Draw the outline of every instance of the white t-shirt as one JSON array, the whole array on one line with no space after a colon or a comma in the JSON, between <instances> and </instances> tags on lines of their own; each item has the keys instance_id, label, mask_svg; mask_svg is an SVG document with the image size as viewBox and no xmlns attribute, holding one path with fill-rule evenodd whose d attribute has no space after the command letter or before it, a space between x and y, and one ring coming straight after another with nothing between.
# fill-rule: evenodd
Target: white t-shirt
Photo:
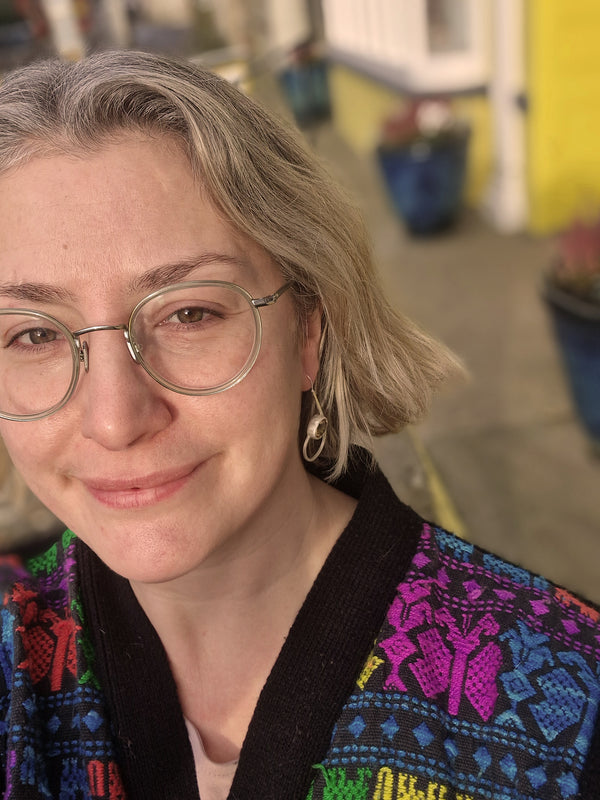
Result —
<instances>
[{"instance_id":1,"label":"white t-shirt","mask_svg":"<svg viewBox=\"0 0 600 800\"><path fill-rule=\"evenodd\" d=\"M185 719L188 734L193 752L199 792L202 800L226 800L231 787L237 766L238 760L221 763L212 762L206 754L201 737L197 729L189 720Z\"/></svg>"}]
</instances>

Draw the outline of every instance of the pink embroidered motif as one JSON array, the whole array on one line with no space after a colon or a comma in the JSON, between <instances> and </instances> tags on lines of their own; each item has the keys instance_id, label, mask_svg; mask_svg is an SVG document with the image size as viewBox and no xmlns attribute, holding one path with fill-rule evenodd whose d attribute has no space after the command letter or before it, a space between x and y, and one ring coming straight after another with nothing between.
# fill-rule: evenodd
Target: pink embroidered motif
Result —
<instances>
[{"instance_id":1,"label":"pink embroidered motif","mask_svg":"<svg viewBox=\"0 0 600 800\"><path fill-rule=\"evenodd\" d=\"M433 620L431 605L425 598L431 594L431 581L419 581L412 584L402 584L399 588L399 593L394 600L388 614L388 620L397 632L381 642L381 646L387 656L391 666L391 670L384 684L384 689L396 689L402 691L406 691L406 686L400 677L399 670L402 663L418 649L408 636L406 632L427 622L431 624Z\"/></svg>"},{"instance_id":2,"label":"pink embroidered motif","mask_svg":"<svg viewBox=\"0 0 600 800\"><path fill-rule=\"evenodd\" d=\"M447 608L434 609L431 603L432 588L441 583L434 578L401 585L387 617L396 632L380 643L387 656L391 669L384 683L384 689L408 691L400 669L410 656L419 653L420 657L407 665L426 697L432 698L448 690L448 712L454 716L458 714L463 694L482 718L486 721L492 715L498 696L496 681L502 662L501 650L497 642L481 640L499 633L499 625L490 612L481 615L467 614L460 620L454 617ZM465 588L471 598L477 598L476 584L472 580Z\"/></svg>"},{"instance_id":3,"label":"pink embroidered motif","mask_svg":"<svg viewBox=\"0 0 600 800\"><path fill-rule=\"evenodd\" d=\"M462 694L466 670L470 654L476 649L480 642L481 636L485 634L491 636L499 632L499 625L491 614L487 613L469 628L467 618L461 627L447 609L438 609L435 616L437 622L448 628L447 641L454 646L454 661L450 678L449 698L448 709L450 714L457 715ZM498 664L493 676L494 682L500 665Z\"/></svg>"},{"instance_id":4,"label":"pink embroidered motif","mask_svg":"<svg viewBox=\"0 0 600 800\"><path fill-rule=\"evenodd\" d=\"M436 627L419 634L418 639L423 657L409 666L422 688L427 697L432 697L444 691L448 687L452 660L452 655L444 643L439 631Z\"/></svg>"},{"instance_id":5,"label":"pink embroidered motif","mask_svg":"<svg viewBox=\"0 0 600 800\"><path fill-rule=\"evenodd\" d=\"M502 664L502 654L498 645L494 642L489 642L470 662L465 683L465 695L482 718L486 721L491 717L498 697L498 690L496 682L497 676Z\"/></svg>"}]
</instances>

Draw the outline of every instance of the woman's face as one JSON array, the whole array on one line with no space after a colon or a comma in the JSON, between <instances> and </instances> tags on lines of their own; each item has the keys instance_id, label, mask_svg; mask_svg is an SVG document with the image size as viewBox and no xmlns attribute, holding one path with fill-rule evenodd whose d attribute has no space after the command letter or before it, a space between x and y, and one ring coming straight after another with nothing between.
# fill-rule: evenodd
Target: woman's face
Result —
<instances>
[{"instance_id":1,"label":"woman's face","mask_svg":"<svg viewBox=\"0 0 600 800\"><path fill-rule=\"evenodd\" d=\"M39 498L113 569L131 580L153 582L179 577L207 560L225 557L251 541L289 524L306 480L297 445L301 394L317 371L319 324L313 316L304 337L300 332L289 292L273 306L262 309L263 344L255 366L242 382L223 393L202 397L179 395L160 386L128 355L122 330L88 333L90 363L68 404L49 418L27 422L0 421L0 432L16 465ZM257 298L274 292L284 281L265 251L231 229L194 183L186 158L169 139L128 138L82 158L59 156L38 159L0 177L0 306L33 308L53 315L72 330L94 325L125 323L134 305L152 290L176 281L212 279L236 282ZM189 268L194 258L203 265Z\"/></svg>"}]
</instances>

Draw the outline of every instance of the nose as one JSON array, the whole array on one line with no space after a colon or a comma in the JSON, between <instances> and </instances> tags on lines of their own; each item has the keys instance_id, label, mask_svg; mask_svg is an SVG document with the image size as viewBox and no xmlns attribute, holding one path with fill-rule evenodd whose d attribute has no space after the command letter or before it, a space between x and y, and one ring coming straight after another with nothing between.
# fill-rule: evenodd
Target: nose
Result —
<instances>
[{"instance_id":1,"label":"nose","mask_svg":"<svg viewBox=\"0 0 600 800\"><path fill-rule=\"evenodd\" d=\"M172 413L165 396L166 390L161 387L132 359L120 330L105 330L100 335L96 332L92 334L87 353L88 369L82 369L77 394L82 415L81 428L83 436L96 442L106 449L115 451L125 449L138 442L150 439L169 425L172 420Z\"/></svg>"}]
</instances>

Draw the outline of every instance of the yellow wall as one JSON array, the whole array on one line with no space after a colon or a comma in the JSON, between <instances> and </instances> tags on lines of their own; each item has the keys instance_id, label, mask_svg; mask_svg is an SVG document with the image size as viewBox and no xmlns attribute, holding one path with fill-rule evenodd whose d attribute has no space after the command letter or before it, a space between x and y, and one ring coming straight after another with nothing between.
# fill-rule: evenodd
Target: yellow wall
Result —
<instances>
[{"instance_id":1,"label":"yellow wall","mask_svg":"<svg viewBox=\"0 0 600 800\"><path fill-rule=\"evenodd\" d=\"M329 79L333 108L333 118L337 129L349 144L360 154L371 154L377 145L379 129L383 118L402 103L402 95L379 82L342 65L331 65ZM458 113L471 121L473 132L469 150L469 165L466 192L466 201L475 204L480 200L489 177L492 156L489 107L484 97L461 97L453 101Z\"/></svg>"},{"instance_id":2,"label":"yellow wall","mask_svg":"<svg viewBox=\"0 0 600 800\"><path fill-rule=\"evenodd\" d=\"M528 178L531 228L540 233L553 231L563 226L576 216L600 210L600 2L596 0L528 0L528 93L530 104L528 119Z\"/></svg>"}]
</instances>

